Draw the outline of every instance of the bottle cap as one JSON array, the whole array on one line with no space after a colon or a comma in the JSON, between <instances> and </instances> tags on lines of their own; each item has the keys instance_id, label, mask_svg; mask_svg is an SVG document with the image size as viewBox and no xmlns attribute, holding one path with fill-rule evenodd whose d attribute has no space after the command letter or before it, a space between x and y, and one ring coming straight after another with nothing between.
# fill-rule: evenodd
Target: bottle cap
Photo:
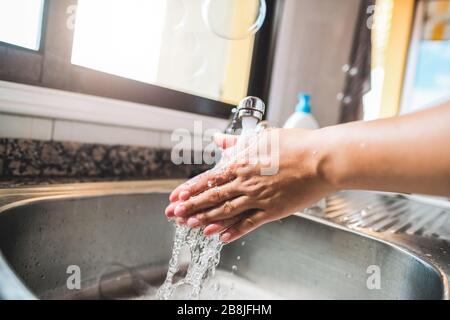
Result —
<instances>
[{"instance_id":1,"label":"bottle cap","mask_svg":"<svg viewBox=\"0 0 450 320\"><path fill-rule=\"evenodd\" d=\"M311 107L310 100L311 102L311 97L309 94L303 93L299 93L298 96L298 103L295 109L296 113L297 112L311 113Z\"/></svg>"}]
</instances>

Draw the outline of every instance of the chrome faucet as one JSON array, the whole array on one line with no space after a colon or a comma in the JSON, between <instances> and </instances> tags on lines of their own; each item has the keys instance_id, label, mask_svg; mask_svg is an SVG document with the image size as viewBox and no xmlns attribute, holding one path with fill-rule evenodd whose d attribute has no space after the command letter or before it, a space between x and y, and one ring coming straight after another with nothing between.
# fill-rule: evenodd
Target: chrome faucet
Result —
<instances>
[{"instance_id":1,"label":"chrome faucet","mask_svg":"<svg viewBox=\"0 0 450 320\"><path fill-rule=\"evenodd\" d=\"M257 97L249 96L240 101L239 105L235 108L232 111L231 121L229 125L226 130L226 133L230 134L234 134L238 130L243 128L241 122L243 117L252 117L256 118L258 122L262 121L265 113L266 108L265 104L261 99Z\"/></svg>"}]
</instances>

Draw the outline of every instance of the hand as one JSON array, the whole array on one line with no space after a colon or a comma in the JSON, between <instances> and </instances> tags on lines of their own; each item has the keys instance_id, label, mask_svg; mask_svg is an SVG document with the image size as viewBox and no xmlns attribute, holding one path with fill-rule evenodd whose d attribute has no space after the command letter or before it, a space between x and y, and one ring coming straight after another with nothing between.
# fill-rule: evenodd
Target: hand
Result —
<instances>
[{"instance_id":1,"label":"hand","mask_svg":"<svg viewBox=\"0 0 450 320\"><path fill-rule=\"evenodd\" d=\"M167 217L176 217L177 223L186 223L193 227L205 226L204 233L208 235L220 233L222 241L230 242L268 222L280 219L313 204L326 195L338 190L355 189L416 193L450 196L450 148L445 148L450 138L450 102L439 107L398 117L367 122L356 122L313 131L299 130L267 130L259 134L253 146L230 155L227 148L237 142L233 136L217 136L216 142L225 148L226 163L220 168L206 173L177 188L170 196L171 203L166 210ZM263 175L264 162L274 156L274 161L279 160L278 173L273 175ZM268 144L269 148L263 148L255 155L254 150Z\"/></svg>"},{"instance_id":2,"label":"hand","mask_svg":"<svg viewBox=\"0 0 450 320\"><path fill-rule=\"evenodd\" d=\"M183 184L174 190L170 196L171 203L166 210L166 216L176 218L177 223L195 227L205 226L204 235L221 234L221 241L231 242L266 223L286 217L315 203L334 190L320 175L320 152L316 148L317 142L313 131L290 129L269 129L259 134L249 147L230 154L230 146L235 145L237 137L222 135L215 136L215 142L226 150L223 157L228 157L224 165L203 174ZM267 169L267 159L278 164L278 173L271 175L263 175L264 169Z\"/></svg>"}]
</instances>

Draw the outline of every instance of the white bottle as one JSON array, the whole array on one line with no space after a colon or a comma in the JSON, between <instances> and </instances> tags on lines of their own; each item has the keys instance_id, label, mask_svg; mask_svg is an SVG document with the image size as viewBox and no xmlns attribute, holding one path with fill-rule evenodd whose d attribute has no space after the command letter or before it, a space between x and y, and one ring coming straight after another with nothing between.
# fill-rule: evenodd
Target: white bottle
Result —
<instances>
[{"instance_id":1,"label":"white bottle","mask_svg":"<svg viewBox=\"0 0 450 320\"><path fill-rule=\"evenodd\" d=\"M314 129L319 129L318 123L311 113L310 99L311 101L310 95L302 93L298 94L298 100L299 100L294 112L285 123L284 128L289 129L298 128L316 130Z\"/></svg>"}]
</instances>

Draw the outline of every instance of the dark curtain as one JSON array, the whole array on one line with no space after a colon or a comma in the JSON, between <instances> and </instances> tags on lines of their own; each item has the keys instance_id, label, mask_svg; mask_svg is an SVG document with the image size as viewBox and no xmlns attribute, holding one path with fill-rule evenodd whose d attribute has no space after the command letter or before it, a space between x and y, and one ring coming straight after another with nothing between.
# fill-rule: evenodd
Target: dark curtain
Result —
<instances>
[{"instance_id":1,"label":"dark curtain","mask_svg":"<svg viewBox=\"0 0 450 320\"><path fill-rule=\"evenodd\" d=\"M351 52L350 61L346 70L347 75L342 98L340 118L340 123L350 122L362 119L363 113L363 108L362 99L364 94L370 90L371 58L371 30L370 19L373 19L375 0L361 0L361 4L354 34L354 38Z\"/></svg>"}]
</instances>

